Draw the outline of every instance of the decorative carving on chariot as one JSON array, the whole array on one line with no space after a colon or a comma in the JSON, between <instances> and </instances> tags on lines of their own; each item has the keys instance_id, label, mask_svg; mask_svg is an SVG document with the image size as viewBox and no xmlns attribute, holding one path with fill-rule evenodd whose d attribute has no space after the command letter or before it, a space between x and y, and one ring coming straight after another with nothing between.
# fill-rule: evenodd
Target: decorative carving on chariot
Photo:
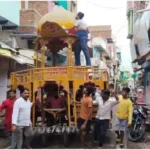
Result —
<instances>
[{"instance_id":1,"label":"decorative carving on chariot","mask_svg":"<svg viewBox=\"0 0 150 150\"><path fill-rule=\"evenodd\" d=\"M48 21L42 25L41 36L46 38L47 37L54 37L63 36L67 36L67 34L65 30L60 26L56 23L52 22L48 22Z\"/></svg>"}]
</instances>

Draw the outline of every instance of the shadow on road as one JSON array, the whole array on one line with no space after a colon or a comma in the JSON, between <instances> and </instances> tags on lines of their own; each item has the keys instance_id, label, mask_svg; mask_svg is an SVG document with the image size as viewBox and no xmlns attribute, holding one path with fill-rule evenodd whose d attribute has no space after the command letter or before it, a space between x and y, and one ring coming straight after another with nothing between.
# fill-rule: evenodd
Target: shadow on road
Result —
<instances>
[{"instance_id":1,"label":"shadow on road","mask_svg":"<svg viewBox=\"0 0 150 150\"><path fill-rule=\"evenodd\" d=\"M41 141L42 141L42 136L35 136L33 141L32 142L32 148L41 148L39 149L45 148L60 149L58 148L65 149L66 147L64 145L63 139L63 135L50 135L52 136L47 136L47 144L45 145L43 145ZM106 136L104 148L112 149L115 148L115 136L114 132L110 130L110 131L107 132L107 136ZM71 135L69 135L69 140L68 144L69 143L67 148L68 148L75 149L79 149L80 147L80 139L79 135L73 134ZM93 143L93 148L96 148L96 145L95 147Z\"/></svg>"}]
</instances>

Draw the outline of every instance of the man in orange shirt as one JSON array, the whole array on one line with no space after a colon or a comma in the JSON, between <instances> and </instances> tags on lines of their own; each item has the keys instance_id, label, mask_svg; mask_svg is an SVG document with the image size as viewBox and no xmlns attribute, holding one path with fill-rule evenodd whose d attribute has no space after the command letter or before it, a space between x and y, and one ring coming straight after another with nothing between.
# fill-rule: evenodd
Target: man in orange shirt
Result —
<instances>
[{"instance_id":1,"label":"man in orange shirt","mask_svg":"<svg viewBox=\"0 0 150 150\"><path fill-rule=\"evenodd\" d=\"M86 88L85 95L81 101L81 106L80 115L77 122L78 128L79 128L81 132L80 137L81 135L81 140L84 147L89 143L86 142L89 142L89 138L88 134L90 130L91 122L92 113L93 101L91 97L92 93L94 92L94 88L89 86L89 87Z\"/></svg>"}]
</instances>

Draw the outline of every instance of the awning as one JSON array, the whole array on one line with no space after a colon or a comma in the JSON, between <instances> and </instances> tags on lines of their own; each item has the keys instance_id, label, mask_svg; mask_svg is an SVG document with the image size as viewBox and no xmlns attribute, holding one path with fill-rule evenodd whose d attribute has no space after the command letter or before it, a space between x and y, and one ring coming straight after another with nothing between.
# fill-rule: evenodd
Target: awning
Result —
<instances>
[{"instance_id":1,"label":"awning","mask_svg":"<svg viewBox=\"0 0 150 150\"><path fill-rule=\"evenodd\" d=\"M21 32L17 33L19 32L14 32L13 36L15 37L19 37L25 39L32 39L37 38L37 34L33 33L19 33Z\"/></svg>"},{"instance_id":2,"label":"awning","mask_svg":"<svg viewBox=\"0 0 150 150\"><path fill-rule=\"evenodd\" d=\"M18 51L10 47L4 43L0 41L0 48L2 49L11 51L15 53L18 53Z\"/></svg>"},{"instance_id":3,"label":"awning","mask_svg":"<svg viewBox=\"0 0 150 150\"><path fill-rule=\"evenodd\" d=\"M19 54L17 53L19 52L14 49L10 47L4 43L0 41L0 55L6 57L13 59L14 59L13 55L11 54L17 55L15 54Z\"/></svg>"},{"instance_id":4,"label":"awning","mask_svg":"<svg viewBox=\"0 0 150 150\"><path fill-rule=\"evenodd\" d=\"M141 56L133 60L132 63L135 63L141 61L139 60L146 58L149 54L150 56L150 51L148 52L145 54L144 54Z\"/></svg>"},{"instance_id":5,"label":"awning","mask_svg":"<svg viewBox=\"0 0 150 150\"><path fill-rule=\"evenodd\" d=\"M136 69L134 69L134 72L137 72L143 70L143 67Z\"/></svg>"},{"instance_id":6,"label":"awning","mask_svg":"<svg viewBox=\"0 0 150 150\"><path fill-rule=\"evenodd\" d=\"M12 57L11 52L8 50L0 48L0 55L3 56L8 57Z\"/></svg>"},{"instance_id":7,"label":"awning","mask_svg":"<svg viewBox=\"0 0 150 150\"><path fill-rule=\"evenodd\" d=\"M21 55L13 55L13 58L20 64L26 64L34 66L34 59L33 58L29 58L25 56Z\"/></svg>"},{"instance_id":8,"label":"awning","mask_svg":"<svg viewBox=\"0 0 150 150\"><path fill-rule=\"evenodd\" d=\"M21 49L19 50L20 56L15 59L19 59L17 60L23 64L29 64L34 65L34 60L36 60L37 58L35 54L35 51L32 49ZM38 57L38 61L41 61L42 55L41 57L41 53L38 53ZM47 57L46 55L45 58L45 62L47 58Z\"/></svg>"},{"instance_id":9,"label":"awning","mask_svg":"<svg viewBox=\"0 0 150 150\"><path fill-rule=\"evenodd\" d=\"M18 63L22 63L21 62L17 60L19 60L19 55L15 53L13 53L9 50L1 48L0 49L0 56L6 57L14 60L18 62Z\"/></svg>"},{"instance_id":10,"label":"awning","mask_svg":"<svg viewBox=\"0 0 150 150\"><path fill-rule=\"evenodd\" d=\"M25 50L23 50L19 52L16 50L12 48L11 48L7 45L2 42L0 42L0 55L14 60L20 64L27 64L33 66L34 66L34 58L31 56L34 56L34 51L30 53L29 52L31 51L27 50L29 51ZM29 54L29 58L28 56Z\"/></svg>"}]
</instances>

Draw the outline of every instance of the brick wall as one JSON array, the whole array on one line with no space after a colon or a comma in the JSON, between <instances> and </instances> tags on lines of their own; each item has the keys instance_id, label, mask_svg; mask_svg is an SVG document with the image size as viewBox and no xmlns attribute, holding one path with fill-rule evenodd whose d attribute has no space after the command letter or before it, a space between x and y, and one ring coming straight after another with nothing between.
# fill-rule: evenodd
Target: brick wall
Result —
<instances>
[{"instance_id":1,"label":"brick wall","mask_svg":"<svg viewBox=\"0 0 150 150\"><path fill-rule=\"evenodd\" d=\"M38 28L34 27L29 26L31 27L23 26L25 27L21 26L20 25L19 32L24 33L37 33L37 29Z\"/></svg>"},{"instance_id":2,"label":"brick wall","mask_svg":"<svg viewBox=\"0 0 150 150\"><path fill-rule=\"evenodd\" d=\"M37 14L35 10L21 10L20 13L20 25L37 25L38 22L41 17L38 13Z\"/></svg>"},{"instance_id":3,"label":"brick wall","mask_svg":"<svg viewBox=\"0 0 150 150\"><path fill-rule=\"evenodd\" d=\"M107 38L111 37L111 31L91 31L92 38L93 37L98 37Z\"/></svg>"},{"instance_id":4,"label":"brick wall","mask_svg":"<svg viewBox=\"0 0 150 150\"><path fill-rule=\"evenodd\" d=\"M25 1L21 1L21 9L25 9Z\"/></svg>"},{"instance_id":5,"label":"brick wall","mask_svg":"<svg viewBox=\"0 0 150 150\"><path fill-rule=\"evenodd\" d=\"M31 33L36 33L37 31L37 27L38 23L42 16L46 14L47 12L48 14L48 1L32 1L24 2L26 1L21 1L20 19L20 26L19 30L20 32ZM27 3L29 4L26 4Z\"/></svg>"},{"instance_id":6,"label":"brick wall","mask_svg":"<svg viewBox=\"0 0 150 150\"><path fill-rule=\"evenodd\" d=\"M110 38L111 36L111 31L112 33L111 28L111 26L89 26L88 28L91 32L91 36L94 37Z\"/></svg>"},{"instance_id":7,"label":"brick wall","mask_svg":"<svg viewBox=\"0 0 150 150\"><path fill-rule=\"evenodd\" d=\"M20 10L20 26L19 31L21 32L25 32L29 33L36 32L37 30L37 25L42 16L35 10L34 9L30 9L26 10L27 9L24 9Z\"/></svg>"},{"instance_id":8,"label":"brick wall","mask_svg":"<svg viewBox=\"0 0 150 150\"><path fill-rule=\"evenodd\" d=\"M46 15L44 14L48 13L48 1L29 1L28 5L28 9L34 9L38 11L41 15Z\"/></svg>"}]
</instances>

